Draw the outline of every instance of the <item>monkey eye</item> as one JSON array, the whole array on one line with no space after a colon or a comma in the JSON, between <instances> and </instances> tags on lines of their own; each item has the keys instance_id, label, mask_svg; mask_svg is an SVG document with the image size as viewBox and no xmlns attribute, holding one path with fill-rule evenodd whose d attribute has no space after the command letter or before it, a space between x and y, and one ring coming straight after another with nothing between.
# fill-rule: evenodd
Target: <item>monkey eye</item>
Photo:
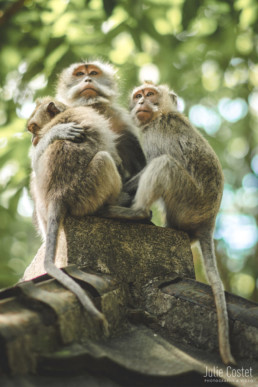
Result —
<instances>
[{"instance_id":1,"label":"monkey eye","mask_svg":"<svg viewBox=\"0 0 258 387\"><path fill-rule=\"evenodd\" d=\"M75 74L76 76L80 76L84 75L84 73L80 71Z\"/></svg>"},{"instance_id":2,"label":"monkey eye","mask_svg":"<svg viewBox=\"0 0 258 387\"><path fill-rule=\"evenodd\" d=\"M154 93L150 91L147 93L147 97L154 95Z\"/></svg>"},{"instance_id":3,"label":"monkey eye","mask_svg":"<svg viewBox=\"0 0 258 387\"><path fill-rule=\"evenodd\" d=\"M142 97L142 95L140 94L136 94L135 97L136 98L138 99Z\"/></svg>"},{"instance_id":4,"label":"monkey eye","mask_svg":"<svg viewBox=\"0 0 258 387\"><path fill-rule=\"evenodd\" d=\"M98 74L98 72L94 70L90 72L89 75L90 75L94 76Z\"/></svg>"}]
</instances>

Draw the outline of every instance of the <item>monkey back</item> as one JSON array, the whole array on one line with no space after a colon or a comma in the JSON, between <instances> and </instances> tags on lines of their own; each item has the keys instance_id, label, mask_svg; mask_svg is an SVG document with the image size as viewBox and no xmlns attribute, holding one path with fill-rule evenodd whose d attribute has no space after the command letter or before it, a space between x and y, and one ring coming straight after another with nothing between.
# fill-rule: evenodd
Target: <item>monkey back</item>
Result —
<instances>
[{"instance_id":1,"label":"monkey back","mask_svg":"<svg viewBox=\"0 0 258 387\"><path fill-rule=\"evenodd\" d=\"M223 188L223 175L219 160L212 148L199 132L193 127L185 116L178 112L171 112L160 116L143 127L142 146L148 162L154 158L165 154L169 155L177 161L189 174L194 180L211 204L216 207L220 205Z\"/></svg>"}]
</instances>

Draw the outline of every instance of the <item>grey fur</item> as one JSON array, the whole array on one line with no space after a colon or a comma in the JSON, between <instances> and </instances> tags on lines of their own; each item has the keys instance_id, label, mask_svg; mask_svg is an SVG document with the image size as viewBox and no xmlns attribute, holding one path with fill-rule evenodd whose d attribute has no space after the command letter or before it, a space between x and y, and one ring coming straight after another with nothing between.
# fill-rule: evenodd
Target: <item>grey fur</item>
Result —
<instances>
[{"instance_id":1,"label":"grey fur","mask_svg":"<svg viewBox=\"0 0 258 387\"><path fill-rule=\"evenodd\" d=\"M227 310L223 286L218 272L214 250L213 234L216 217L219 209L223 190L223 175L219 161L215 153L208 143L190 123L186 117L173 109L165 113L157 114L155 105L152 121L140 125L142 132L142 146L146 156L147 164L143 171L125 185L128 191L134 190L138 181L138 187L131 209L115 206L108 208L102 213L103 216L130 219L143 219L150 216L150 206L157 200L161 198L163 200L166 213L166 225L176 229L186 231L192 239L199 239L202 250L206 272L213 291L218 317L219 346L222 359L226 364L235 364L230 348ZM150 108L150 101L145 102L145 97L138 98L139 102L131 104L133 114L137 114L137 106L144 105L146 109ZM163 88L158 90L159 94L169 92ZM163 106L159 106L161 113ZM141 90L143 86L136 89Z\"/></svg>"}]
</instances>

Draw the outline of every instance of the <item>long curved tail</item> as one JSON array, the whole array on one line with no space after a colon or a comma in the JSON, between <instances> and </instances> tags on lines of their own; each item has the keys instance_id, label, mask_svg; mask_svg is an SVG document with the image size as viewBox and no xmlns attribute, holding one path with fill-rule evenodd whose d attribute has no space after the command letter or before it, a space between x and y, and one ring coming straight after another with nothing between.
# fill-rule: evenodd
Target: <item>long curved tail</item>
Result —
<instances>
[{"instance_id":1,"label":"long curved tail","mask_svg":"<svg viewBox=\"0 0 258 387\"><path fill-rule=\"evenodd\" d=\"M219 348L222 360L226 364L236 364L235 360L231 353L229 338L229 329L228 316L225 295L223 285L218 272L214 248L213 233L210 231L205 231L199 239L202 251L205 269L210 284L213 292L217 312L218 322L218 326Z\"/></svg>"},{"instance_id":2,"label":"long curved tail","mask_svg":"<svg viewBox=\"0 0 258 387\"><path fill-rule=\"evenodd\" d=\"M64 205L59 201L50 201L48 208L47 235L46 238L46 250L44 262L44 266L45 270L49 275L53 277L65 287L75 294L83 306L94 318L98 320L102 323L105 334L109 333L108 332L108 324L104 315L99 311L96 308L90 299L86 294L82 288L71 278L67 275L61 270L55 266L55 258L57 247L58 237L60 226L63 220L66 211Z\"/></svg>"}]
</instances>

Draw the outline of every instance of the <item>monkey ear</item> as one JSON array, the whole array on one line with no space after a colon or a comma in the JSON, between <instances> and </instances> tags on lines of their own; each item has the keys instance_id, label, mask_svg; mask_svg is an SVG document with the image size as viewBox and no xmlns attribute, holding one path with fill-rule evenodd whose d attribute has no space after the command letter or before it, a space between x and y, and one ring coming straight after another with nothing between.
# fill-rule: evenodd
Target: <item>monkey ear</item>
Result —
<instances>
[{"instance_id":1,"label":"monkey ear","mask_svg":"<svg viewBox=\"0 0 258 387\"><path fill-rule=\"evenodd\" d=\"M169 97L171 98L172 102L175 106L176 107L177 107L178 99L178 97L173 90L170 90L169 93Z\"/></svg>"},{"instance_id":2,"label":"monkey ear","mask_svg":"<svg viewBox=\"0 0 258 387\"><path fill-rule=\"evenodd\" d=\"M61 111L56 105L54 102L50 102L47 107L47 112L51 115L49 116L53 117L60 113Z\"/></svg>"}]
</instances>

